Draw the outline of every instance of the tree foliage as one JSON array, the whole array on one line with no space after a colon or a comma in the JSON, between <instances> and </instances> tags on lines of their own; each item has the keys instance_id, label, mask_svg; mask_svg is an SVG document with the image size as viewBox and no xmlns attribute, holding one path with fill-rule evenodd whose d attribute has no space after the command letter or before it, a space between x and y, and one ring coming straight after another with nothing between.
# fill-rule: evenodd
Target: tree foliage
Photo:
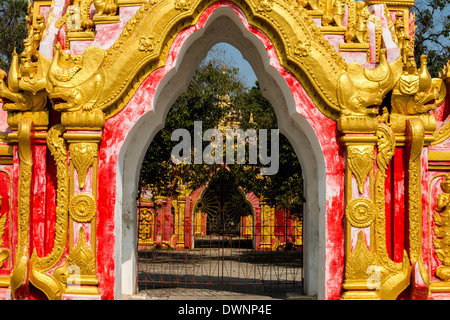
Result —
<instances>
[{"instance_id":1,"label":"tree foliage","mask_svg":"<svg viewBox=\"0 0 450 320\"><path fill-rule=\"evenodd\" d=\"M432 77L438 77L439 73L450 58L450 0L422 0L416 2L411 11L415 14L415 25L416 23L414 48L417 66L420 66L420 55L428 55L428 69Z\"/></svg>"},{"instance_id":2,"label":"tree foliage","mask_svg":"<svg viewBox=\"0 0 450 320\"><path fill-rule=\"evenodd\" d=\"M12 54L15 48L18 53L22 52L24 48L23 40L27 37L27 25L26 18L28 6L28 1L22 0L0 0L0 69L8 71L10 66Z\"/></svg>"},{"instance_id":3,"label":"tree foliage","mask_svg":"<svg viewBox=\"0 0 450 320\"><path fill-rule=\"evenodd\" d=\"M242 166L236 165L232 166L232 172L235 172L239 184L245 186L246 190L253 192L259 196L263 196L270 205L287 209L292 213L301 215L303 202L303 187L302 170L294 150L285 135L279 134L279 163L278 174L260 176L260 165L248 166ZM257 81L246 96L244 106L238 111L241 115L240 127L245 130L251 128L256 130L263 129L278 129L277 119L273 108L271 104L267 99L263 97ZM274 137L269 136L269 140Z\"/></svg>"},{"instance_id":4,"label":"tree foliage","mask_svg":"<svg viewBox=\"0 0 450 320\"><path fill-rule=\"evenodd\" d=\"M202 121L203 132L210 128L217 128L231 113L235 119L239 119L239 125L242 130L253 129L277 129L277 120L272 106L269 101L262 96L258 83L248 91L244 90L242 82L237 79L237 70L225 68L216 62L210 62L199 67L188 87L187 92L179 97L170 110L166 119L165 126L154 138L146 154L142 167L140 185L142 189L150 187L153 193L174 196L178 193L178 185L181 180L192 189L205 185L209 182L214 175L224 168L226 164L194 164L196 163L174 165L170 159L172 149L178 142L171 141L172 132L179 128L186 128L193 137L194 131L194 121ZM303 183L300 165L290 143L284 136L279 134L279 170L277 174L262 176L260 172L260 164L249 164L247 151L245 164L228 164L227 169L234 177L235 184L240 186L246 193L253 192L258 196L266 198L270 205L284 208L299 216L302 214L303 194ZM225 140L223 144L224 160L225 158ZM203 142L203 148L211 142Z\"/></svg>"},{"instance_id":5,"label":"tree foliage","mask_svg":"<svg viewBox=\"0 0 450 320\"><path fill-rule=\"evenodd\" d=\"M244 90L242 83L236 79L237 70L225 68L216 62L210 62L198 67L188 87L187 92L179 97L171 108L165 122L165 126L154 138L144 160L141 175L141 186L151 186L153 192L170 195L176 192L177 176L185 182L189 182L190 188L196 188L205 183L218 165L195 164L193 160L190 164L182 164L175 166L171 160L171 151L178 142L171 141L172 132L176 129L181 128L188 130L193 138L194 134L194 121L202 121L203 132L210 128L216 128L223 117L228 114L231 108L237 104L242 103L242 97L240 93ZM204 146L208 143L204 142Z\"/></svg>"}]
</instances>

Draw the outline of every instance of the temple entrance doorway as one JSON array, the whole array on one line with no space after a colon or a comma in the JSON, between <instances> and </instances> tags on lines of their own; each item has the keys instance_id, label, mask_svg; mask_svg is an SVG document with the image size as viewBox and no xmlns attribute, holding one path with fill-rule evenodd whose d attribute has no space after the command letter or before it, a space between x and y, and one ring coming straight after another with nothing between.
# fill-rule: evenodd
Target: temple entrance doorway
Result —
<instances>
[{"instance_id":1,"label":"temple entrance doorway","mask_svg":"<svg viewBox=\"0 0 450 320\"><path fill-rule=\"evenodd\" d=\"M138 213L137 291L153 297L181 296L240 295L263 295L282 298L303 294L303 245L302 241L303 185L301 169L294 151L287 138L282 135L278 136L276 115L270 102L263 98L257 83L250 89L234 86L241 80L235 79L233 71L221 62L202 63L196 72L186 93L177 100L169 112L164 129L157 134L150 146L141 171ZM232 163L219 161L212 164L184 164L164 163L160 159L170 158L166 151L175 149L177 144L168 138L174 128L190 127L189 116L194 123L194 130L186 130L194 137L196 120L202 120L204 137L208 127L214 127L217 133L224 133L223 144L211 153L234 152L236 162ZM274 174L265 176L261 174L261 162L255 165L251 160L251 137L261 147L261 136L245 137L245 164L237 164L239 141L236 136L234 148L228 149L225 133L242 127L246 134L251 134L252 130L271 130L268 139L276 139L277 149L271 144L267 154L275 155L285 165ZM215 91L224 80L229 92ZM218 139L217 135L210 141L203 140L202 150L208 150L208 143ZM183 119L178 119L177 113L184 114ZM202 81L208 82L203 86L198 83ZM190 112L197 112L197 119ZM212 99L205 103L198 101ZM196 95L201 91L202 97Z\"/></svg>"},{"instance_id":2,"label":"temple entrance doorway","mask_svg":"<svg viewBox=\"0 0 450 320\"><path fill-rule=\"evenodd\" d=\"M143 190L139 190L139 182L145 162L146 150L157 141L159 132L167 128L167 121L178 97L188 89L188 85L199 65L211 47L222 41L234 46L250 64L258 80L261 93L272 104L268 110L276 114L276 122L280 135L280 146L282 137L289 143L295 160L288 163L295 163L305 169L302 173L301 188L287 189L287 194L296 194L298 190L302 189L305 201L301 206L301 217L302 243L302 266L296 277L296 281L308 296L316 296L320 299L326 296L326 214L326 170L323 151L315 127L299 110L309 110L314 107L303 91L298 96L296 92L302 88L296 79L281 66L270 40L264 34L248 28L238 8L219 5L206 13L209 17L206 24L186 38L180 35L180 41L173 44L168 66L158 74L158 86L151 81L137 91L135 103L130 104L130 108L140 108L147 105L153 110L139 116L125 139L118 155L117 195L120 200L116 207L117 224L116 232L118 240L115 245L118 253L115 260L117 267L115 289L115 296L135 294L147 289L137 284L142 283L144 275L139 268L143 260L138 257L143 240L141 234L151 234L162 249L146 248L157 252L166 251L172 261L177 257L184 261L182 256L195 249L174 249L169 246L171 236L164 238L153 231L153 221L159 226L171 226L175 231L175 222L179 217L180 208L192 210L201 193L201 184L191 190L197 198L192 198L190 193L179 198L179 193L173 196L153 194L154 199L141 199ZM186 242L192 240L192 225L186 224L187 228L176 236L183 235ZM259 253L268 255L282 252L282 246L276 251L249 249ZM154 152L153 164L161 163L163 157L161 152ZM255 216L268 212L261 204L255 207ZM142 217L136 213L143 210L143 219L149 220L146 226L137 221ZM290 169L280 160L279 170ZM181 290L182 285L172 286L171 290ZM216 126L203 123L204 130ZM154 257L144 256L145 261L151 261ZM184 113L178 113L181 119L187 119ZM270 201L271 197L260 199L257 195L258 200ZM272 187L272 191L283 190L279 187ZM265 183L256 183L257 186L269 186ZM253 117L256 123L264 123ZM197 169L197 177L203 177ZM191 98L190 102L199 101ZM169 185L176 185L173 180ZM255 225L259 221L255 217ZM143 205L147 208L137 208Z\"/></svg>"}]
</instances>

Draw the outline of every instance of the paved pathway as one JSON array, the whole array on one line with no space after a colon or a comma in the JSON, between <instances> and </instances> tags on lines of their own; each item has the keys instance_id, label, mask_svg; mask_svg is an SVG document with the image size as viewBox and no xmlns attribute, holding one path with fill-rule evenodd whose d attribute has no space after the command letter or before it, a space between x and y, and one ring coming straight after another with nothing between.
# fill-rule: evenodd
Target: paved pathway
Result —
<instances>
[{"instance_id":1,"label":"paved pathway","mask_svg":"<svg viewBox=\"0 0 450 320\"><path fill-rule=\"evenodd\" d=\"M257 300L292 299L315 299L311 297L302 295L302 252L288 251L265 252L261 251L256 251L250 248L222 247L208 247L185 251L165 250L139 250L139 273L138 280L139 294L131 296L124 296L124 299L177 300L240 300L244 299Z\"/></svg>"}]
</instances>

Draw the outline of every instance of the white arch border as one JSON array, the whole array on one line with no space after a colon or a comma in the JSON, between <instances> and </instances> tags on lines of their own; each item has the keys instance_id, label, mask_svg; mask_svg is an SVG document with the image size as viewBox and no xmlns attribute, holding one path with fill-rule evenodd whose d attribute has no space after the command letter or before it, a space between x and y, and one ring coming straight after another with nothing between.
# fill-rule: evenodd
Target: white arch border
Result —
<instances>
[{"instance_id":1,"label":"white arch border","mask_svg":"<svg viewBox=\"0 0 450 320\"><path fill-rule=\"evenodd\" d=\"M312 126L306 118L297 112L297 106L290 87L280 72L278 67L273 65L277 58L269 51L259 36L251 32L246 26L243 13L226 5L222 5L213 11L207 20L205 25L194 32L183 41L173 66L163 78L157 88L152 101L146 101L153 106L152 111L146 113L132 126L123 143L118 157L116 178L115 232L116 236L115 249L115 274L114 295L115 299L121 299L122 294L136 294L137 254L137 187L140 168L146 151L156 133L163 128L166 115L177 97L184 92L196 68L212 46L217 43L226 42L236 47L252 67L258 79L263 94L274 106L280 130L291 142L303 170L305 203L303 229L305 294L316 295L320 300L325 298L326 281L325 277L326 263L325 255L326 231L325 217L326 209L326 171L324 155L318 138Z\"/></svg>"}]
</instances>

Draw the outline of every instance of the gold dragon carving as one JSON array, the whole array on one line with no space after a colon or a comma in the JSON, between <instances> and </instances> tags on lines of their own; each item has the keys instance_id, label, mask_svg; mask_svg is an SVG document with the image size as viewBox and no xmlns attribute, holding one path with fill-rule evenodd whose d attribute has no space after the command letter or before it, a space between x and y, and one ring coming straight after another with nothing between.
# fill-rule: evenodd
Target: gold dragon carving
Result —
<instances>
[{"instance_id":1,"label":"gold dragon carving","mask_svg":"<svg viewBox=\"0 0 450 320\"><path fill-rule=\"evenodd\" d=\"M30 209L31 183L33 161L31 147L33 124L32 120L24 118L20 121L18 129L19 158L20 160L19 172L18 199L18 220L17 243L14 258L14 269L11 273L10 287L14 299L16 290L24 284L28 279L29 245L28 241L29 233Z\"/></svg>"},{"instance_id":2,"label":"gold dragon carving","mask_svg":"<svg viewBox=\"0 0 450 320\"><path fill-rule=\"evenodd\" d=\"M118 112L129 100L141 82L156 68L164 64L167 53L167 47L173 40L179 30L188 26L186 19L181 18L180 11L174 3L153 1L143 4L136 14L127 24L118 40L106 51L96 47L89 47L82 56L73 56L66 53L57 45L54 58L50 66L49 77L52 86L49 90L49 96L56 110L62 111L64 119L68 117L65 113L97 113L96 117L101 119L102 115L99 111L103 111L107 119ZM379 50L380 65L373 70L364 69L357 62L347 65L343 59L325 39L306 9L301 6L295 8L283 3L272 3L272 10L257 10L262 4L258 2L250 5L255 6L256 13L243 8L252 23L254 19L261 19L265 22L256 24L270 36L274 38L277 51L281 53L280 60L302 80L303 84L317 104L320 110L335 120L342 114L356 113L365 115L371 112L367 108L380 104L385 94L391 90L397 78L397 70L401 62L387 63L384 50ZM204 9L208 3L198 0L192 2L188 8L183 7L183 16L193 17ZM342 15L342 3L330 2L323 7L330 8L335 7L333 16ZM297 25L296 40L285 38L275 40L281 36L292 32L292 25ZM172 21L170 25L160 23L161 19ZM306 77L301 76L297 70L301 70Z\"/></svg>"},{"instance_id":3,"label":"gold dragon carving","mask_svg":"<svg viewBox=\"0 0 450 320\"><path fill-rule=\"evenodd\" d=\"M411 61L409 65L402 73L399 80L393 90L392 97L392 112L396 114L405 115L414 115L423 114L436 109L436 107L443 103L446 93L446 89L441 79L436 78L432 79L428 71L427 64L427 56L423 55L420 57L421 63L421 67L416 69L415 64ZM413 58L408 59L413 60Z\"/></svg>"},{"instance_id":4,"label":"gold dragon carving","mask_svg":"<svg viewBox=\"0 0 450 320\"><path fill-rule=\"evenodd\" d=\"M86 50L83 57L68 55L56 45L55 56L50 66L49 77L51 84L48 94L57 110L67 112L88 112L98 108L106 112L108 118L112 111L105 111L117 103L122 106L131 96L137 85L132 85L132 81L142 81L149 72L144 65L152 69L161 63L154 64L149 61L158 57L163 60L165 54L161 50L161 36L152 39L152 50L141 50L140 54L123 48L134 46L134 41L142 41L143 37L148 37L148 30L156 30L150 34L174 37L172 33L157 29L166 24L156 24L167 13L174 17L175 30L179 30L176 17L179 13L175 5L153 1L144 4L126 26L120 37L112 47L105 52L98 47L91 47ZM266 22L262 27L270 25L274 18L282 13L286 18L277 24L278 28L288 29L289 21L299 23L304 30L313 29L311 34L298 34L302 39L294 42L307 46L307 50L299 50L305 53L300 55L296 45L293 58L289 54L281 60L289 59L293 61L300 59L296 64L310 77L310 86L317 90L330 111L322 110L326 115L336 119L335 114L352 112L367 114L366 108L378 104L397 81L397 62L389 66L395 69L393 73L389 73L384 51L380 50L379 56L380 64L375 70L365 70L358 64L350 64L346 66L323 37L308 15L306 10L302 6L318 7L320 1L307 1L295 9L288 6L277 5L268 13L266 9L261 15ZM357 17L350 17L348 22L354 25L349 27L347 38L362 43L367 36L367 21L371 15L367 12L367 6L362 2L354 3L355 8L350 8L353 1L346 1L350 13ZM416 103L412 108L420 111L420 105L425 105L431 95L435 96L437 89L441 99L443 90L433 78L431 86L429 82L421 82L420 90L413 95L414 84L406 94ZM336 0L320 5L332 13L333 18L342 15L343 2ZM185 9L190 14L201 11L202 1L194 1L190 7ZM405 101L404 92L405 85L399 85L403 95L400 100L393 94L393 100ZM408 83L415 82L409 78L416 76L405 75L400 83ZM324 68L335 73L337 80L327 72L320 72ZM102 114L95 110L97 121L102 122ZM106 3L98 3L98 14L104 13L101 8ZM287 44L289 40L284 38L280 45ZM117 76L117 72L124 72L125 77ZM279 52L290 52L277 46ZM419 70L425 75L426 65ZM133 63L133 59L141 59L141 63ZM124 64L135 69L123 68ZM343 89L348 85L354 90ZM80 6L86 1L82 1L76 4ZM131 92L125 96L128 87ZM309 64L318 68L308 68ZM350 92L357 92L352 97ZM397 103L397 108L403 108ZM329 75L324 78L321 74ZM146 29L145 34L140 31ZM312 55L314 61L309 60ZM138 36L131 37L132 33Z\"/></svg>"},{"instance_id":5,"label":"gold dragon carving","mask_svg":"<svg viewBox=\"0 0 450 320\"><path fill-rule=\"evenodd\" d=\"M423 122L425 133L435 136L436 122L433 114L431 114L437 107L443 104L447 93L447 88L442 78L432 78L428 71L427 62L427 58L424 54L420 58L421 63L420 68L417 68L414 54L414 39L405 33L405 29L403 13L397 13L394 25L394 39L399 47L402 60L402 69L399 75L399 79L395 84L392 91L391 100L392 109L390 115L390 124L396 134L404 135L406 131L406 123L408 119L420 117ZM435 144L437 142L430 142Z\"/></svg>"},{"instance_id":6,"label":"gold dragon carving","mask_svg":"<svg viewBox=\"0 0 450 320\"><path fill-rule=\"evenodd\" d=\"M379 123L376 135L378 137L377 146L377 165L378 169L375 178L375 202L376 206L375 231L375 249L377 261L380 268L381 278L380 287L378 293L381 299L388 300L393 300L410 284L410 265L407 252L404 249L402 263L397 263L391 260L387 252L386 243L386 229L385 206L385 180L389 163L394 155L395 145L395 136L393 131L389 126Z\"/></svg>"},{"instance_id":7,"label":"gold dragon carving","mask_svg":"<svg viewBox=\"0 0 450 320\"><path fill-rule=\"evenodd\" d=\"M103 78L101 66L104 58L104 52L101 48L93 46L86 49L82 55L72 55L65 53L62 49L60 44L55 44L55 54L49 69L49 79L52 86L49 92L49 96L53 103L54 109L58 111L74 112L77 111L91 111L94 107L99 95L102 90Z\"/></svg>"},{"instance_id":8,"label":"gold dragon carving","mask_svg":"<svg viewBox=\"0 0 450 320\"><path fill-rule=\"evenodd\" d=\"M62 285L61 280L45 272L56 266L63 256L67 242L68 224L69 196L69 176L67 164L67 153L65 140L61 137L66 128L59 124L54 126L48 131L47 138L47 145L56 163L58 184L57 193L56 219L54 244L51 253L43 257L38 257L35 248L31 257L30 266L30 280L32 284L44 292L48 298L53 300L60 299L64 289Z\"/></svg>"},{"instance_id":9,"label":"gold dragon carving","mask_svg":"<svg viewBox=\"0 0 450 320\"><path fill-rule=\"evenodd\" d=\"M392 89L398 78L398 73L401 68L401 60L397 59L393 64L388 64L385 54L386 49L381 49L380 64L373 70L365 69L358 63L350 63L347 68L346 72L342 73L338 80L338 99L340 106L340 111L343 116L370 116L375 117L379 115L379 108L385 95Z\"/></svg>"},{"instance_id":10,"label":"gold dragon carving","mask_svg":"<svg viewBox=\"0 0 450 320\"><path fill-rule=\"evenodd\" d=\"M3 102L3 109L8 112L8 123L11 127L16 129L24 113L28 117L33 119L35 127L47 127L48 123L48 117L46 107L48 98L46 93L47 77L50 64L50 60L39 54L39 47L45 27L45 20L43 15L38 15L35 20L35 24L32 26L33 16L30 3L26 19L28 28L28 36L24 41L24 49L20 56L20 63L19 56L14 49L12 57L10 70L7 75L4 71L0 71L0 98Z\"/></svg>"},{"instance_id":11,"label":"gold dragon carving","mask_svg":"<svg viewBox=\"0 0 450 320\"><path fill-rule=\"evenodd\" d=\"M155 1L146 3L139 9L134 18L130 20L123 30L122 34L113 46L106 51L106 58L103 65L105 76L104 89L96 105L105 112L107 118L118 112L130 98L140 83L156 68L164 64L168 46L177 34L177 30L187 27L186 19L181 20L180 11L175 8L173 4ZM267 26L282 18L276 24L278 28L285 27L291 28L292 24L299 24L303 26L304 34L300 37L313 37L310 49L311 54L306 57L293 53L293 60L303 59L301 68L310 68L306 73L316 72L316 67L325 71L317 72L317 76L310 77L311 82L326 82L308 88L324 88L319 95L331 100L333 112L338 110L335 90L328 90L330 79L324 75L328 73L324 70L340 73L345 67L345 63L339 55L323 37L318 28L304 10L299 12L284 4L274 2L272 11L257 9L262 3L255 3L255 9L261 17L268 22L262 25ZM183 10L183 16L193 16L204 10L207 3L200 1L192 1L191 5ZM289 11L290 23L283 22L284 11ZM148 39L149 35L153 36L148 46L143 47L143 39ZM161 19L174 21L170 25L159 23ZM325 58L321 63L317 63L317 53ZM287 52L283 47L276 48L281 52ZM307 32L310 28L316 28L314 33ZM282 44L286 43L287 39L276 42ZM255 15L247 12L249 17ZM276 34L287 34L284 31ZM275 34L272 30L269 34ZM305 42L306 38L299 42Z\"/></svg>"},{"instance_id":12,"label":"gold dragon carving","mask_svg":"<svg viewBox=\"0 0 450 320\"><path fill-rule=\"evenodd\" d=\"M105 78L104 72L101 66L105 55L102 49L94 46L86 49L82 55L73 55L65 53L62 49L60 44L55 44L55 54L49 69L49 77L48 95L51 100L54 109L62 113L62 122L66 127L75 129L86 128L101 129L104 125L104 116L101 110L96 108L96 104L102 91Z\"/></svg>"}]
</instances>

